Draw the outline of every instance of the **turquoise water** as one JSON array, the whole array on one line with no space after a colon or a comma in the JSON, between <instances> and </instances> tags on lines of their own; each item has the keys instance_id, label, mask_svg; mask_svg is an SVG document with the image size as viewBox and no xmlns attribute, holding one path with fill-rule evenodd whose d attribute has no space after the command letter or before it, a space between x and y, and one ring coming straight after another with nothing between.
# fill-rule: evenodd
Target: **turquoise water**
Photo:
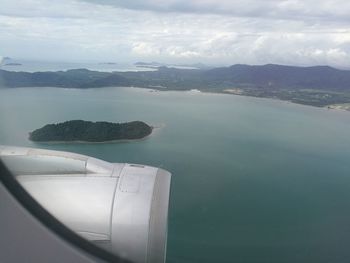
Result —
<instances>
[{"instance_id":1,"label":"turquoise water","mask_svg":"<svg viewBox=\"0 0 350 263\"><path fill-rule=\"evenodd\" d=\"M113 88L82 90L73 90L49 88L23 88L8 90L0 90L0 144L31 146L76 152L97 157L113 162L127 162L147 164L165 168L173 173L168 246L168 262L306 262L350 262L350 141L350 112L344 112L304 106L278 101L229 95L204 94L192 92L151 92L147 90L127 88ZM65 121L74 119L117 121L141 120L159 127L151 137L143 141L127 143L103 144L35 144L27 140L27 133L48 123Z\"/></svg>"}]
</instances>

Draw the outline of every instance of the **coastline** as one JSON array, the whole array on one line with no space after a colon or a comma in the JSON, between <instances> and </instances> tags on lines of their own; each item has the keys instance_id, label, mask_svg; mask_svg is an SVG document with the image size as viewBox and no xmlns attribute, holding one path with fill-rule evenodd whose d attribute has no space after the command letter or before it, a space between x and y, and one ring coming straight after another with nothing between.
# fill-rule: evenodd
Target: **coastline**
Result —
<instances>
[{"instance_id":1,"label":"coastline","mask_svg":"<svg viewBox=\"0 0 350 263\"><path fill-rule=\"evenodd\" d=\"M345 111L349 112L350 110L350 104L348 103L342 103L344 104L338 103L340 104L333 104L325 106L325 108L329 109L330 110Z\"/></svg>"},{"instance_id":2,"label":"coastline","mask_svg":"<svg viewBox=\"0 0 350 263\"><path fill-rule=\"evenodd\" d=\"M264 97L260 96L248 95L236 89L226 89L222 91L214 91L194 89L183 90L169 89L161 89L145 87L131 87L131 88L143 90L148 90L151 92L185 92L193 94L201 94L218 95L239 96L243 97L260 99L269 100L287 103L308 107L323 109L332 110L337 111L350 112L350 103L331 104L323 106L311 105L313 104L300 103L290 100L283 99L276 97ZM124 88L129 88L128 86Z\"/></svg>"},{"instance_id":3,"label":"coastline","mask_svg":"<svg viewBox=\"0 0 350 263\"><path fill-rule=\"evenodd\" d=\"M113 87L105 86L107 87L91 88L88 89L103 89L116 88L120 89L120 88L145 90L151 93L166 92L186 92L194 95L197 94L221 95L230 96L240 96L250 98L254 98L261 99L270 100L288 103L315 108L321 108L329 110L346 112L350 112L350 107L347 107L350 103L338 103L321 106L303 103L299 103L291 100L282 99L277 97L268 97L256 96L244 94L239 94L239 92L230 91L233 89L226 89L222 91L214 91L194 89L183 90L162 88L154 87L143 87L131 86L117 87ZM53 87L49 86L47 87L25 87L5 88L10 90L13 89L39 88L49 88L69 90L85 90L81 88L71 88Z\"/></svg>"}]
</instances>

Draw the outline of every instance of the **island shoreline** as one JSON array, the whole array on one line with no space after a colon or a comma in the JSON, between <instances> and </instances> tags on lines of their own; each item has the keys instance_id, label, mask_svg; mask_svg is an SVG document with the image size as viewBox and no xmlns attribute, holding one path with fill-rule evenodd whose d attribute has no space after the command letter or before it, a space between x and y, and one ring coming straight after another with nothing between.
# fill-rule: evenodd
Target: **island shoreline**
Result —
<instances>
[{"instance_id":1,"label":"island shoreline","mask_svg":"<svg viewBox=\"0 0 350 263\"><path fill-rule=\"evenodd\" d=\"M151 126L152 128L152 132L146 136L142 138L136 139L128 139L114 140L98 142L82 141L77 140L75 141L33 141L28 138L29 141L35 144L44 144L48 145L55 144L98 144L110 144L125 143L129 143L143 141L154 135L155 131L160 129L164 126Z\"/></svg>"},{"instance_id":2,"label":"island shoreline","mask_svg":"<svg viewBox=\"0 0 350 263\"><path fill-rule=\"evenodd\" d=\"M154 131L154 127L140 121L133 121L125 123L114 123L103 121L97 122L78 120L73 120L55 124L48 124L40 128L28 133L28 140L34 143L43 144L83 144L112 143L129 142L147 139Z\"/></svg>"}]
</instances>

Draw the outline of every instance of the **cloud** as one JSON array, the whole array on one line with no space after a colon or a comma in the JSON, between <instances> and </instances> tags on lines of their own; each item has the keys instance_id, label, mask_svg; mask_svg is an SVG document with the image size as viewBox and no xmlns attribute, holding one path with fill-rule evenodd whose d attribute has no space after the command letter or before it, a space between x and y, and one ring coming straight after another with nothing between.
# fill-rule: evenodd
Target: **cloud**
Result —
<instances>
[{"instance_id":1,"label":"cloud","mask_svg":"<svg viewBox=\"0 0 350 263\"><path fill-rule=\"evenodd\" d=\"M160 1L162 0L105 1L37 0L3 0L0 12L0 52L5 55L24 58L48 60L73 60L118 61L157 60L167 62L200 62L219 64L250 63L254 64L277 63L295 65L307 65L326 64L342 67L350 67L350 22L347 14L350 13L349 4L342 0L317 2L313 0L305 1L294 0L282 1L272 0L260 1L256 0L240 1L189 0L185 1L179 0Z\"/></svg>"},{"instance_id":2,"label":"cloud","mask_svg":"<svg viewBox=\"0 0 350 263\"><path fill-rule=\"evenodd\" d=\"M345 0L325 0L321 1L317 0L263 0L247 0L243 1L235 0L135 0L131 1L119 0L83 0L83 1L102 5L106 5L134 10L161 12L169 12L205 14L221 14L242 17L263 17L285 19L298 19L302 18L309 19L327 19L344 20L349 21L350 5L349 1Z\"/></svg>"}]
</instances>

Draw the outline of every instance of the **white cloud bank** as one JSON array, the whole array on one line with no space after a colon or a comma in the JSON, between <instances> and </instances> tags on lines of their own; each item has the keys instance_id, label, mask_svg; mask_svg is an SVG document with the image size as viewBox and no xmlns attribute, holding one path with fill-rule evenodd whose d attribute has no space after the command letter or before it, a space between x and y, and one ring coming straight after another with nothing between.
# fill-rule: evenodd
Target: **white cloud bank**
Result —
<instances>
[{"instance_id":1,"label":"white cloud bank","mask_svg":"<svg viewBox=\"0 0 350 263\"><path fill-rule=\"evenodd\" d=\"M265 0L234 1L194 0L171 0L167 1L155 0L113 1L27 0L2 0L0 14L0 52L5 55L21 58L51 60L69 60L120 61L153 60L168 62L202 62L218 64L230 64L241 63L256 64L275 63L295 65L307 65L326 64L341 67L350 67L350 6L350 2L341 0L333 1Z\"/></svg>"}]
</instances>

